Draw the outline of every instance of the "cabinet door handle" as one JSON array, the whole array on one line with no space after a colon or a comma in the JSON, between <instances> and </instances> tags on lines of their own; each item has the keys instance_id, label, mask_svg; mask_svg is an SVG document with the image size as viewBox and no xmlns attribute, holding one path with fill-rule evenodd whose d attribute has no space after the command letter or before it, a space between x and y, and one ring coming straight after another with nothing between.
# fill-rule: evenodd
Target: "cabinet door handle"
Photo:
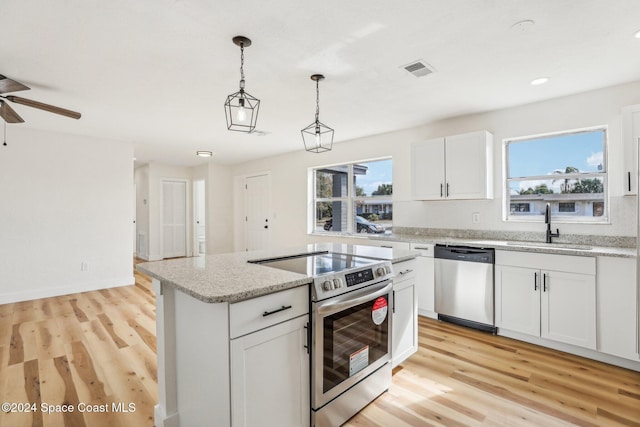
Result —
<instances>
[{"instance_id":1,"label":"cabinet door handle","mask_svg":"<svg viewBox=\"0 0 640 427\"><path fill-rule=\"evenodd\" d=\"M440 187L440 197L443 197L443 185L441 182Z\"/></svg>"},{"instance_id":2,"label":"cabinet door handle","mask_svg":"<svg viewBox=\"0 0 640 427\"><path fill-rule=\"evenodd\" d=\"M380 245L380 247L385 248L389 248L393 249L393 246L385 245Z\"/></svg>"},{"instance_id":3,"label":"cabinet door handle","mask_svg":"<svg viewBox=\"0 0 640 427\"><path fill-rule=\"evenodd\" d=\"M447 183L446 186L446 197L449 197L449 183Z\"/></svg>"},{"instance_id":4,"label":"cabinet door handle","mask_svg":"<svg viewBox=\"0 0 640 427\"><path fill-rule=\"evenodd\" d=\"M392 313L395 314L395 291L396 290L392 291L393 304L392 307Z\"/></svg>"},{"instance_id":5,"label":"cabinet door handle","mask_svg":"<svg viewBox=\"0 0 640 427\"><path fill-rule=\"evenodd\" d=\"M628 175L628 191L631 191L631 173L629 170Z\"/></svg>"},{"instance_id":6,"label":"cabinet door handle","mask_svg":"<svg viewBox=\"0 0 640 427\"><path fill-rule=\"evenodd\" d=\"M398 274L402 276L403 275L410 273L414 270L410 269L407 269L407 270L402 271L398 273Z\"/></svg>"},{"instance_id":7,"label":"cabinet door handle","mask_svg":"<svg viewBox=\"0 0 640 427\"><path fill-rule=\"evenodd\" d=\"M307 350L306 351L308 355L310 351L311 340L310 325L308 321L303 328L306 330L306 343L303 347Z\"/></svg>"},{"instance_id":8,"label":"cabinet door handle","mask_svg":"<svg viewBox=\"0 0 640 427\"><path fill-rule=\"evenodd\" d=\"M421 247L417 246L412 249L417 250L428 250L431 248L427 247Z\"/></svg>"},{"instance_id":9,"label":"cabinet door handle","mask_svg":"<svg viewBox=\"0 0 640 427\"><path fill-rule=\"evenodd\" d=\"M534 272L534 291L537 291L537 280L538 282L537 272Z\"/></svg>"},{"instance_id":10,"label":"cabinet door handle","mask_svg":"<svg viewBox=\"0 0 640 427\"><path fill-rule=\"evenodd\" d=\"M292 305L286 306L283 305L281 308L271 311L266 311L261 315L264 317L275 314L276 313L287 310L292 308Z\"/></svg>"},{"instance_id":11,"label":"cabinet door handle","mask_svg":"<svg viewBox=\"0 0 640 427\"><path fill-rule=\"evenodd\" d=\"M543 292L546 292L547 290L547 273L544 273L543 276Z\"/></svg>"}]
</instances>

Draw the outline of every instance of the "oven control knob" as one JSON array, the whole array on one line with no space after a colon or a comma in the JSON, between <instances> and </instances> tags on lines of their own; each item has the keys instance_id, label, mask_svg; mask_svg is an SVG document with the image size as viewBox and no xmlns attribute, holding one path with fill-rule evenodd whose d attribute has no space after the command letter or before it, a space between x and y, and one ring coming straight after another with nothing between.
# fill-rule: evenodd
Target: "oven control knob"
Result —
<instances>
[{"instance_id":1,"label":"oven control knob","mask_svg":"<svg viewBox=\"0 0 640 427\"><path fill-rule=\"evenodd\" d=\"M377 268L376 272L377 276L384 276L386 274L385 271L384 267L381 267Z\"/></svg>"},{"instance_id":2,"label":"oven control knob","mask_svg":"<svg viewBox=\"0 0 640 427\"><path fill-rule=\"evenodd\" d=\"M342 287L342 283L341 279L334 279L333 281L334 289L338 289Z\"/></svg>"},{"instance_id":3,"label":"oven control knob","mask_svg":"<svg viewBox=\"0 0 640 427\"><path fill-rule=\"evenodd\" d=\"M391 268L388 266L383 267L385 268L385 272L388 274L392 273L391 272Z\"/></svg>"},{"instance_id":4,"label":"oven control knob","mask_svg":"<svg viewBox=\"0 0 640 427\"><path fill-rule=\"evenodd\" d=\"M327 280L323 282L322 287L324 291L329 291L333 289L333 284L331 281Z\"/></svg>"}]
</instances>

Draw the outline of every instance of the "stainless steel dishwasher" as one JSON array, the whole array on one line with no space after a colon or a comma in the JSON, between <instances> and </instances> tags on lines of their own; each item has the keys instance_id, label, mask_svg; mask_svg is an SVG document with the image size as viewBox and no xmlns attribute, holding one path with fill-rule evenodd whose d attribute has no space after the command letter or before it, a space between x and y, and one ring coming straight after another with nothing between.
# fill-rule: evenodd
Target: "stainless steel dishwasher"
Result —
<instances>
[{"instance_id":1,"label":"stainless steel dishwasher","mask_svg":"<svg viewBox=\"0 0 640 427\"><path fill-rule=\"evenodd\" d=\"M435 310L438 314L438 319L494 333L496 332L494 320L494 267L495 253L494 249L462 246L436 245L434 250L435 266Z\"/></svg>"}]
</instances>

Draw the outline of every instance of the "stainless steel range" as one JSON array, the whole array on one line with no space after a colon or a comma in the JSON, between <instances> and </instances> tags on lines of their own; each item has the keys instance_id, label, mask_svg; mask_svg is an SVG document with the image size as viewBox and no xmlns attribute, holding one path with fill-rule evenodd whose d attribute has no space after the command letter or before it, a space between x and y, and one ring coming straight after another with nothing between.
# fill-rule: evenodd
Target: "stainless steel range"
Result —
<instances>
[{"instance_id":1,"label":"stainless steel range","mask_svg":"<svg viewBox=\"0 0 640 427\"><path fill-rule=\"evenodd\" d=\"M322 427L327 426L333 427L341 425L374 399L389 388L391 381L391 318L389 309L392 305L392 266L390 262L373 260L356 256L324 252L290 257L259 262L272 267L306 274L313 277L311 305L311 392L312 426Z\"/></svg>"}]
</instances>

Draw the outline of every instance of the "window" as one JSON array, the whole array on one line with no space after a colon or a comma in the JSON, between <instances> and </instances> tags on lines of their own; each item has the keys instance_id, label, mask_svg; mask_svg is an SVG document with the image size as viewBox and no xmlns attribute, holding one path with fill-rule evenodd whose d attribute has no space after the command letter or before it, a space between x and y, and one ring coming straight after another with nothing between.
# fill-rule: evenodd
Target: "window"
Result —
<instances>
[{"instance_id":1,"label":"window","mask_svg":"<svg viewBox=\"0 0 640 427\"><path fill-rule=\"evenodd\" d=\"M373 233L378 234L391 233L393 213L392 190L392 159L385 159L314 168L311 174L313 182L313 222L312 233Z\"/></svg>"},{"instance_id":2,"label":"window","mask_svg":"<svg viewBox=\"0 0 640 427\"><path fill-rule=\"evenodd\" d=\"M550 205L552 215L561 220L585 222L602 222L607 220L607 211L606 128L601 127L584 130L574 131L547 135L506 140L504 149L506 172L505 188L506 220L543 220L546 204Z\"/></svg>"},{"instance_id":3,"label":"window","mask_svg":"<svg viewBox=\"0 0 640 427\"><path fill-rule=\"evenodd\" d=\"M511 203L510 206L510 210L512 213L515 212L530 212L530 204L528 203Z\"/></svg>"},{"instance_id":4,"label":"window","mask_svg":"<svg viewBox=\"0 0 640 427\"><path fill-rule=\"evenodd\" d=\"M576 212L576 203L574 202L559 202L558 205L558 211L561 212Z\"/></svg>"}]
</instances>

